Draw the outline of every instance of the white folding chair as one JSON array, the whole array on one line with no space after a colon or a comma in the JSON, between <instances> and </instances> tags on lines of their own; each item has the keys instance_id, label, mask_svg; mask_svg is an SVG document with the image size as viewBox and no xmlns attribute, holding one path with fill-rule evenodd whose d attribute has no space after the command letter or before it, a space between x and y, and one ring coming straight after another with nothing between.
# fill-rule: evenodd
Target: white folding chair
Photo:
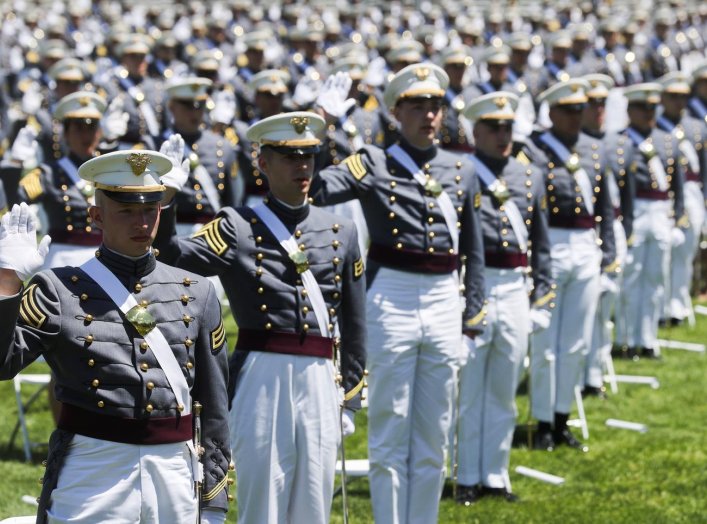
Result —
<instances>
[{"instance_id":1,"label":"white folding chair","mask_svg":"<svg viewBox=\"0 0 707 524\"><path fill-rule=\"evenodd\" d=\"M10 445L12 444L18 428L21 430L23 439L23 449L26 461L31 461L31 449L37 445L30 440L29 433L26 421L26 414L31 405L42 392L47 389L51 378L50 373L20 373L14 377L13 381L18 412L18 422L10 438ZM23 385L28 385L39 386L39 389L35 391L27 401L23 403L21 392ZM38 361L43 361L43 359L38 359Z\"/></svg>"},{"instance_id":2,"label":"white folding chair","mask_svg":"<svg viewBox=\"0 0 707 524\"><path fill-rule=\"evenodd\" d=\"M580 385L576 385L574 390L575 396L575 400L577 407L578 414L578 418L569 420L567 423L569 426L578 427L581 429L583 439L586 440L589 438L589 434L588 425L584 409Z\"/></svg>"}]
</instances>

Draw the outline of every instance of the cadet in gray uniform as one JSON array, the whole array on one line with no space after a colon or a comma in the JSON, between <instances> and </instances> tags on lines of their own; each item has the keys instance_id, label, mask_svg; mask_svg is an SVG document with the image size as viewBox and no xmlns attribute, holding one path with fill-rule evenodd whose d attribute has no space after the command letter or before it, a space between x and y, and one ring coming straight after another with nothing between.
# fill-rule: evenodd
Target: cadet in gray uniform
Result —
<instances>
[{"instance_id":1,"label":"cadet in gray uniform","mask_svg":"<svg viewBox=\"0 0 707 524\"><path fill-rule=\"evenodd\" d=\"M138 522L145 520L191 524L196 521L199 505L202 509L202 522L215 523L225 521L230 454L227 416L227 343L218 300L210 283L203 277L156 262L151 245L157 228L164 185L181 176L167 157L156 152L126 151L107 154L81 165L80 176L98 188L96 205L89 211L95 225L103 230L103 244L94 257L80 267L65 267L37 273L23 289L22 285L42 265L50 239L46 236L39 244L24 202L5 215L0 226L0 341L0 379L10 379L42 355L56 375L56 398L63 404L58 428L52 435L37 522ZM194 442L194 424L198 416L201 430L201 442ZM192 400L204 406L200 414L192 409ZM203 457L203 477L198 466L198 455Z\"/></svg>"},{"instance_id":2,"label":"cadet in gray uniform","mask_svg":"<svg viewBox=\"0 0 707 524\"><path fill-rule=\"evenodd\" d=\"M376 522L436 522L444 475L445 463L463 332L472 335L481 330L484 298L482 237L477 210L481 198L471 162L434 146L443 119L443 97L449 80L441 67L426 63L409 65L398 72L386 88L385 101L401 124L401 141L385 150L367 145L341 163L321 171L312 192L316 203L328 205L359 198L371 236L368 264L369 287L367 297L370 397L368 417L371 497ZM465 291L466 307L460 301L458 272L461 256L466 256Z\"/></svg>"},{"instance_id":3,"label":"cadet in gray uniform","mask_svg":"<svg viewBox=\"0 0 707 524\"><path fill-rule=\"evenodd\" d=\"M212 85L211 80L195 77L190 77L174 81L166 88L169 99L168 106L173 117L174 128L166 130L161 137L165 140L177 132L184 139L185 145L184 157L189 160L189 178L187 183L176 197L177 211L177 222L183 226L179 234L190 234L212 220L221 207L235 204L239 195L236 186L236 178L238 171L235 151L229 141L204 127L204 112L208 95L207 91Z\"/></svg>"},{"instance_id":4,"label":"cadet in gray uniform","mask_svg":"<svg viewBox=\"0 0 707 524\"><path fill-rule=\"evenodd\" d=\"M549 328L533 335L531 343L531 406L533 415L539 422L535 445L539 448L550 450L560 443L579 448L581 444L572 434L566 425L573 402L575 386L583 384L584 361L589 349L592 328L598 297L601 268L613 267L615 260L615 248L613 232L613 210L609 196L602 142L580 132L582 112L587 101L588 82L581 78L558 83L541 94L539 102L548 102L551 130L533 133L527 152L531 160L543 173L547 190L553 279L557 285L556 305ZM598 226L600 243L595 230Z\"/></svg>"},{"instance_id":5,"label":"cadet in gray uniform","mask_svg":"<svg viewBox=\"0 0 707 524\"><path fill-rule=\"evenodd\" d=\"M472 145L471 126L461 118L461 112L465 106L466 100L463 92L465 87L463 81L466 71L473 62L471 51L468 47L459 45L444 49L440 54L440 60L445 71L451 80L444 96L446 106L443 124L440 133L440 147L449 150L470 153L473 149Z\"/></svg>"},{"instance_id":6,"label":"cadet in gray uniform","mask_svg":"<svg viewBox=\"0 0 707 524\"><path fill-rule=\"evenodd\" d=\"M220 277L240 332L231 364L232 407L231 412L232 448L238 469L239 522L299 522L328 523L333 493L337 450L341 437L339 429L342 405L352 409L344 410L345 432L353 430L352 410L360 406L365 360L365 276L354 223L308 204L307 195L314 168L314 157L325 122L314 113L296 112L268 117L249 128L248 139L260 145L259 168L267 176L271 191L265 203L249 208L224 208L217 217L189 239L173 238L161 248L162 255L177 266ZM332 358L338 353L339 379Z\"/></svg>"},{"instance_id":7,"label":"cadet in gray uniform","mask_svg":"<svg viewBox=\"0 0 707 524\"><path fill-rule=\"evenodd\" d=\"M689 110L691 115L707 124L707 61L696 68L692 75L692 95L688 103Z\"/></svg>"},{"instance_id":8,"label":"cadet in gray uniform","mask_svg":"<svg viewBox=\"0 0 707 524\"><path fill-rule=\"evenodd\" d=\"M515 393L528 345L531 324L545 321L545 328L549 323L553 296L544 179L539 171L524 165L512 157L512 126L519 100L514 93L499 91L479 97L467 106L463 114L474 123L476 153L470 156L482 185L481 212L485 251L485 277L487 304L486 329L475 339L460 373L459 407L457 437L457 503L468 505L487 495L504 497L509 502L518 498L512 493L508 473L511 445L516 419ZM528 291L530 287L528 279L532 279L532 290L529 301Z\"/></svg>"},{"instance_id":9,"label":"cadet in gray uniform","mask_svg":"<svg viewBox=\"0 0 707 524\"><path fill-rule=\"evenodd\" d=\"M683 180L684 172L679 160L679 145L676 137L656 128L656 108L660 99L661 85L654 82L629 86L624 93L628 101L629 128L607 138L606 147L610 169L617 175L624 213L623 222L629 248L622 290L616 306L616 340L624 357L636 358L640 355L651 358L659 356L657 341L658 322L661 314L665 289L665 277L668 273L672 229L679 226L684 210Z\"/></svg>"},{"instance_id":10,"label":"cadet in gray uniform","mask_svg":"<svg viewBox=\"0 0 707 524\"><path fill-rule=\"evenodd\" d=\"M657 119L657 124L660 129L673 135L678 143L681 164L685 170L684 191L685 219L687 223L680 223L682 236L675 229L672 238L669 291L666 302L665 319L674 324L679 324L689 318L694 319L690 289L693 271L693 262L698 251L700 238L705 217L705 200L704 185L707 179L707 123L686 114L690 90L690 78L683 73L668 73L657 81L664 87L661 95L662 113Z\"/></svg>"}]
</instances>

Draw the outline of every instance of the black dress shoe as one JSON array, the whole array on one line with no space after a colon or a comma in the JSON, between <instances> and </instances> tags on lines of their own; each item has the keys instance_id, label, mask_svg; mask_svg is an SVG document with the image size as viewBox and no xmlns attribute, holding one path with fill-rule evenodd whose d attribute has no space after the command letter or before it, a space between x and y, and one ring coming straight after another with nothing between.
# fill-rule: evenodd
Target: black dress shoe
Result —
<instances>
[{"instance_id":1,"label":"black dress shoe","mask_svg":"<svg viewBox=\"0 0 707 524\"><path fill-rule=\"evenodd\" d=\"M643 347L641 350L641 357L649 359L657 360L661 359L661 358L653 348Z\"/></svg>"},{"instance_id":2,"label":"black dress shoe","mask_svg":"<svg viewBox=\"0 0 707 524\"><path fill-rule=\"evenodd\" d=\"M626 358L630 360L637 361L639 360L639 352L638 348L634 347L628 347L626 353Z\"/></svg>"},{"instance_id":3,"label":"black dress shoe","mask_svg":"<svg viewBox=\"0 0 707 524\"><path fill-rule=\"evenodd\" d=\"M676 318L675 317L671 317L670 321L670 325L673 327L677 327L681 325L684 321L684 319Z\"/></svg>"},{"instance_id":4,"label":"black dress shoe","mask_svg":"<svg viewBox=\"0 0 707 524\"><path fill-rule=\"evenodd\" d=\"M470 506L476 502L484 495L482 486L480 484L469 486L459 484L457 485L456 502L461 505Z\"/></svg>"},{"instance_id":5,"label":"black dress shoe","mask_svg":"<svg viewBox=\"0 0 707 524\"><path fill-rule=\"evenodd\" d=\"M566 445L572 448L582 450L580 451L587 452L589 448L576 438L566 426L563 430L557 432L553 435L555 443L558 445Z\"/></svg>"},{"instance_id":6,"label":"black dress shoe","mask_svg":"<svg viewBox=\"0 0 707 524\"><path fill-rule=\"evenodd\" d=\"M627 358L626 354L627 350L627 346L618 344L612 345L611 354L612 358L617 359L623 359Z\"/></svg>"},{"instance_id":7,"label":"black dress shoe","mask_svg":"<svg viewBox=\"0 0 707 524\"><path fill-rule=\"evenodd\" d=\"M535 434L534 443L534 449L538 450L553 451L555 447L555 443L552 432L539 432Z\"/></svg>"},{"instance_id":8,"label":"black dress shoe","mask_svg":"<svg viewBox=\"0 0 707 524\"><path fill-rule=\"evenodd\" d=\"M606 388L604 386L598 387L586 385L582 391L582 397L596 397L602 400L606 400L608 397L606 392Z\"/></svg>"},{"instance_id":9,"label":"black dress shoe","mask_svg":"<svg viewBox=\"0 0 707 524\"><path fill-rule=\"evenodd\" d=\"M504 498L508 502L517 502L519 499L519 497L511 492L504 488L494 488L483 486L483 495L486 496L496 497L500 497Z\"/></svg>"}]
</instances>

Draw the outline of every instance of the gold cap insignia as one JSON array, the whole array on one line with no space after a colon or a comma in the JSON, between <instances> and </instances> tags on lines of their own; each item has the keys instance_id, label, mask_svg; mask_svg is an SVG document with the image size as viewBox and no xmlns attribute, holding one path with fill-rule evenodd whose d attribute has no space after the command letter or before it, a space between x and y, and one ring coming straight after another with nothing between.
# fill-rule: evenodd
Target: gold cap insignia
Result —
<instances>
[{"instance_id":1,"label":"gold cap insignia","mask_svg":"<svg viewBox=\"0 0 707 524\"><path fill-rule=\"evenodd\" d=\"M571 84L570 87L572 92L575 93L579 91L580 87L580 85L578 84Z\"/></svg>"},{"instance_id":2,"label":"gold cap insignia","mask_svg":"<svg viewBox=\"0 0 707 524\"><path fill-rule=\"evenodd\" d=\"M78 101L81 106L85 107L90 105L91 101L89 97L81 97Z\"/></svg>"},{"instance_id":3,"label":"gold cap insignia","mask_svg":"<svg viewBox=\"0 0 707 524\"><path fill-rule=\"evenodd\" d=\"M290 123L298 134L303 134L309 122L309 117L294 117L290 119Z\"/></svg>"},{"instance_id":4,"label":"gold cap insignia","mask_svg":"<svg viewBox=\"0 0 707 524\"><path fill-rule=\"evenodd\" d=\"M507 103L508 102L506 97L495 97L494 102L499 109L504 108Z\"/></svg>"},{"instance_id":5,"label":"gold cap insignia","mask_svg":"<svg viewBox=\"0 0 707 524\"><path fill-rule=\"evenodd\" d=\"M420 67L415 70L415 74L420 81L426 80L429 77L430 73L430 69L428 68Z\"/></svg>"},{"instance_id":6,"label":"gold cap insignia","mask_svg":"<svg viewBox=\"0 0 707 524\"><path fill-rule=\"evenodd\" d=\"M190 85L191 89L194 93L198 92L200 85L196 83Z\"/></svg>"},{"instance_id":7,"label":"gold cap insignia","mask_svg":"<svg viewBox=\"0 0 707 524\"><path fill-rule=\"evenodd\" d=\"M135 176L139 176L143 174L151 160L147 154L136 153L132 153L126 157L126 161L130 166Z\"/></svg>"}]
</instances>

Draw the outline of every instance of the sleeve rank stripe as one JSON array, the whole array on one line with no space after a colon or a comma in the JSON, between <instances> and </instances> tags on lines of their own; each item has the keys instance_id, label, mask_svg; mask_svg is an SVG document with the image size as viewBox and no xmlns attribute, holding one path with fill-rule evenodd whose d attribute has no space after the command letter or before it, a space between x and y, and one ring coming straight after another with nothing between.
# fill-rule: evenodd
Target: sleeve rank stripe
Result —
<instances>
[{"instance_id":1,"label":"sleeve rank stripe","mask_svg":"<svg viewBox=\"0 0 707 524\"><path fill-rule=\"evenodd\" d=\"M354 277L357 278L361 276L363 274L364 270L364 265L363 260L364 259L360 258L354 263Z\"/></svg>"},{"instance_id":2,"label":"sleeve rank stripe","mask_svg":"<svg viewBox=\"0 0 707 524\"><path fill-rule=\"evenodd\" d=\"M348 401L355 397L362 389L364 384L364 380L361 380L358 384L347 393L345 395L343 400Z\"/></svg>"},{"instance_id":3,"label":"sleeve rank stripe","mask_svg":"<svg viewBox=\"0 0 707 524\"><path fill-rule=\"evenodd\" d=\"M40 177L41 171L38 169L36 169L24 176L19 183L24 189L29 199L33 200L40 196L43 192L42 186L40 181Z\"/></svg>"},{"instance_id":4,"label":"sleeve rank stripe","mask_svg":"<svg viewBox=\"0 0 707 524\"><path fill-rule=\"evenodd\" d=\"M36 304L35 295L37 288L37 284L32 284L25 292L21 300L20 315L24 322L36 328L40 328L44 323L46 321L47 317Z\"/></svg>"},{"instance_id":5,"label":"sleeve rank stripe","mask_svg":"<svg viewBox=\"0 0 707 524\"><path fill-rule=\"evenodd\" d=\"M485 317L486 313L486 312L483 308L478 314L471 319L466 322L467 327L468 326L474 326L480 323L483 318Z\"/></svg>"},{"instance_id":6,"label":"sleeve rank stripe","mask_svg":"<svg viewBox=\"0 0 707 524\"><path fill-rule=\"evenodd\" d=\"M229 248L221 236L218 225L222 219L221 217L210 222L201 228L199 231L192 235L192 238L203 236L208 245L216 254L220 256Z\"/></svg>"},{"instance_id":7,"label":"sleeve rank stripe","mask_svg":"<svg viewBox=\"0 0 707 524\"><path fill-rule=\"evenodd\" d=\"M556 297L556 293L553 291L551 291L544 296L535 301L536 302L532 305L537 307L541 307L547 304L553 299Z\"/></svg>"},{"instance_id":8,"label":"sleeve rank stripe","mask_svg":"<svg viewBox=\"0 0 707 524\"><path fill-rule=\"evenodd\" d=\"M202 501L209 501L215 498L222 490L226 488L228 477L226 474L223 479L210 491L207 493L202 495Z\"/></svg>"},{"instance_id":9,"label":"sleeve rank stripe","mask_svg":"<svg viewBox=\"0 0 707 524\"><path fill-rule=\"evenodd\" d=\"M226 338L226 334L223 322L221 322L219 326L211 333L212 348L216 348L223 344Z\"/></svg>"},{"instance_id":10,"label":"sleeve rank stripe","mask_svg":"<svg viewBox=\"0 0 707 524\"><path fill-rule=\"evenodd\" d=\"M362 163L360 154L356 154L345 159L344 162L345 163L356 180L360 180L367 174L365 168Z\"/></svg>"}]
</instances>

